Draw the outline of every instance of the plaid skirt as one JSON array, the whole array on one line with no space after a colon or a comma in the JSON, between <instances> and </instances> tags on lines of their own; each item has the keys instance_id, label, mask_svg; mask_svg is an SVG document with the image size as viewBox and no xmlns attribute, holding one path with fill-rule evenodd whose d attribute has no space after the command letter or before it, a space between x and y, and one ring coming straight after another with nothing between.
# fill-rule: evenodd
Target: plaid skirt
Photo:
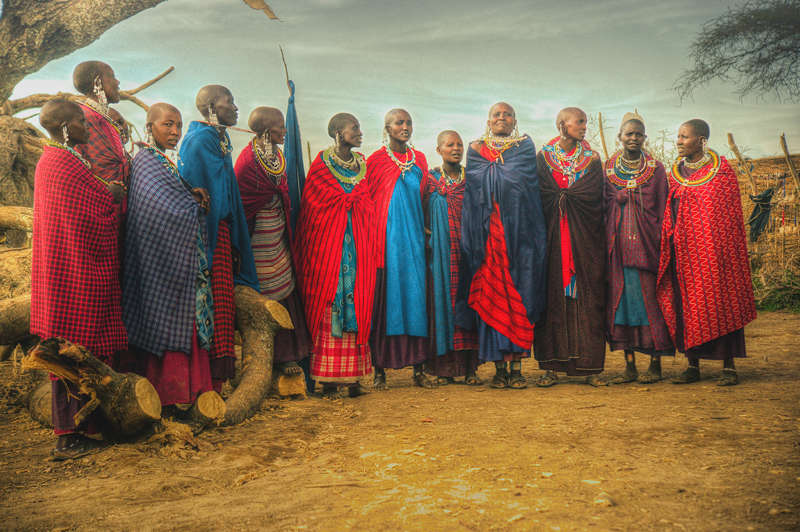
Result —
<instances>
[{"instance_id":1,"label":"plaid skirt","mask_svg":"<svg viewBox=\"0 0 800 532\"><path fill-rule=\"evenodd\" d=\"M342 338L332 337L331 330L332 323L331 316L332 305L328 305L325 311L319 332L314 340L314 349L311 355L311 378L319 382L340 383L352 383L362 376L369 375L372 371L370 350L368 344L356 345L357 332L343 332Z\"/></svg>"},{"instance_id":2,"label":"plaid skirt","mask_svg":"<svg viewBox=\"0 0 800 532\"><path fill-rule=\"evenodd\" d=\"M220 221L216 247L214 252L210 279L212 293L214 324L214 332L209 356L212 360L222 357L235 357L234 346L235 309L230 232L229 226L226 221Z\"/></svg>"}]
</instances>

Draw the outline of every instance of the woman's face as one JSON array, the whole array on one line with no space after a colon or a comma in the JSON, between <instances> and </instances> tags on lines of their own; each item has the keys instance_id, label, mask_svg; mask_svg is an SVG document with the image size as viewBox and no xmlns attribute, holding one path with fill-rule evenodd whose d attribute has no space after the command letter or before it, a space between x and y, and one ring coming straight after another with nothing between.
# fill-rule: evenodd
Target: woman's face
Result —
<instances>
[{"instance_id":1,"label":"woman's face","mask_svg":"<svg viewBox=\"0 0 800 532\"><path fill-rule=\"evenodd\" d=\"M78 112L75 112L71 118L66 124L69 138L68 145L87 144L91 135L85 115L82 111Z\"/></svg>"},{"instance_id":2,"label":"woman's face","mask_svg":"<svg viewBox=\"0 0 800 532\"><path fill-rule=\"evenodd\" d=\"M283 144L287 130L285 126L285 122L282 120L279 125L272 126L267 130L269 141L273 144Z\"/></svg>"},{"instance_id":3,"label":"woman's face","mask_svg":"<svg viewBox=\"0 0 800 532\"><path fill-rule=\"evenodd\" d=\"M412 120L409 114L404 111L399 111L393 115L390 122L386 126L387 133L390 138L402 144L407 143L413 133Z\"/></svg>"},{"instance_id":4,"label":"woman's face","mask_svg":"<svg viewBox=\"0 0 800 532\"><path fill-rule=\"evenodd\" d=\"M445 136L442 140L441 144L437 147L437 151L442 157L443 162L454 164L460 164L463 158L464 145L460 135L452 133Z\"/></svg>"},{"instance_id":5,"label":"woman's face","mask_svg":"<svg viewBox=\"0 0 800 532\"><path fill-rule=\"evenodd\" d=\"M112 104L120 102L119 87L120 83L116 78L113 69L107 65L103 70L103 72L99 77L108 103Z\"/></svg>"},{"instance_id":6,"label":"woman's face","mask_svg":"<svg viewBox=\"0 0 800 532\"><path fill-rule=\"evenodd\" d=\"M505 104L497 104L492 108L488 122L491 133L495 136L509 136L513 132L516 125L516 121L513 109L509 106Z\"/></svg>"},{"instance_id":7,"label":"woman's face","mask_svg":"<svg viewBox=\"0 0 800 532\"><path fill-rule=\"evenodd\" d=\"M676 145L679 156L684 157L691 161L698 159L702 154L702 137L698 135L690 125L683 124L679 129L677 136Z\"/></svg>"},{"instance_id":8,"label":"woman's face","mask_svg":"<svg viewBox=\"0 0 800 532\"><path fill-rule=\"evenodd\" d=\"M630 121L624 124L619 135L620 140L624 149L630 152L637 152L641 150L646 138L644 126L634 121Z\"/></svg>"},{"instance_id":9,"label":"woman's face","mask_svg":"<svg viewBox=\"0 0 800 532\"><path fill-rule=\"evenodd\" d=\"M163 151L175 149L182 135L182 118L180 113L172 110L165 110L156 120L146 125L152 133L153 140L157 147Z\"/></svg>"},{"instance_id":10,"label":"woman's face","mask_svg":"<svg viewBox=\"0 0 800 532\"><path fill-rule=\"evenodd\" d=\"M214 103L214 108L220 125L225 126L235 126L238 121L238 107L235 105L233 95L229 92L218 98Z\"/></svg>"},{"instance_id":11,"label":"woman's face","mask_svg":"<svg viewBox=\"0 0 800 532\"><path fill-rule=\"evenodd\" d=\"M362 143L363 135L360 129L360 125L356 119L356 121L350 120L339 131L339 142L340 146L346 146L350 148L356 147L360 147Z\"/></svg>"},{"instance_id":12,"label":"woman's face","mask_svg":"<svg viewBox=\"0 0 800 532\"><path fill-rule=\"evenodd\" d=\"M583 141L585 137L587 126L587 117L585 113L580 112L576 112L569 115L562 123L563 124L561 133L569 139L577 141Z\"/></svg>"}]
</instances>

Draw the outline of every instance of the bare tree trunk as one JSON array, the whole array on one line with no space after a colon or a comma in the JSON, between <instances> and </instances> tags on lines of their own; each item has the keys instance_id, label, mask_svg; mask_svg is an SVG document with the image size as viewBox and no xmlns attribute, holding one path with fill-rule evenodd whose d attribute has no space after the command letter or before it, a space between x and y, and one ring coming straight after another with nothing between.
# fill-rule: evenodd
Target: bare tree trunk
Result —
<instances>
[{"instance_id":1,"label":"bare tree trunk","mask_svg":"<svg viewBox=\"0 0 800 532\"><path fill-rule=\"evenodd\" d=\"M0 345L5 345L18 342L30 335L30 320L31 298L30 294L0 301Z\"/></svg>"},{"instance_id":2,"label":"bare tree trunk","mask_svg":"<svg viewBox=\"0 0 800 532\"><path fill-rule=\"evenodd\" d=\"M53 2L22 0L3 0L3 10L0 19L0 71L3 75L0 79L0 104L5 103L16 84L27 75L37 71L49 62L90 44L116 24L146 9L156 6L164 0L117 0L110 2L103 0L76 0Z\"/></svg>"},{"instance_id":3,"label":"bare tree trunk","mask_svg":"<svg viewBox=\"0 0 800 532\"><path fill-rule=\"evenodd\" d=\"M235 288L236 325L242 337L242 360L243 372L238 386L226 402L227 411L220 425L235 425L244 421L256 413L265 399L270 387L274 349L273 339L276 330L293 328L288 312L280 303L268 299L246 286L240 285Z\"/></svg>"},{"instance_id":4,"label":"bare tree trunk","mask_svg":"<svg viewBox=\"0 0 800 532\"><path fill-rule=\"evenodd\" d=\"M0 111L0 203L6 205L14 205L31 206L33 202L33 192L35 166L44 149L38 139L45 136L33 126L22 120L9 116L3 116Z\"/></svg>"},{"instance_id":5,"label":"bare tree trunk","mask_svg":"<svg viewBox=\"0 0 800 532\"><path fill-rule=\"evenodd\" d=\"M0 300L12 298L31 293L32 248L19 248L17 249L0 250Z\"/></svg>"}]
</instances>

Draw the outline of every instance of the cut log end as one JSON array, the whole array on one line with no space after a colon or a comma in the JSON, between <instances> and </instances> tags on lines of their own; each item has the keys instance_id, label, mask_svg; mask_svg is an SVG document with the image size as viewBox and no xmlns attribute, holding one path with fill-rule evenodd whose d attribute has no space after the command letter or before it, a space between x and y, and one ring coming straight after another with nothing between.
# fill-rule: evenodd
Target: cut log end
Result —
<instances>
[{"instance_id":1,"label":"cut log end","mask_svg":"<svg viewBox=\"0 0 800 532\"><path fill-rule=\"evenodd\" d=\"M188 418L192 421L205 426L223 418L227 410L225 402L217 392L213 391L209 391L199 395L188 411Z\"/></svg>"},{"instance_id":2,"label":"cut log end","mask_svg":"<svg viewBox=\"0 0 800 532\"><path fill-rule=\"evenodd\" d=\"M299 396L306 397L306 386L304 374L302 373L294 376L282 375L278 379L273 379L273 383L270 390L270 394L286 398Z\"/></svg>"},{"instance_id":3,"label":"cut log end","mask_svg":"<svg viewBox=\"0 0 800 532\"><path fill-rule=\"evenodd\" d=\"M272 317L280 328L285 329L294 329L288 310L277 301L267 300L264 305L268 312Z\"/></svg>"},{"instance_id":4,"label":"cut log end","mask_svg":"<svg viewBox=\"0 0 800 532\"><path fill-rule=\"evenodd\" d=\"M135 393L136 401L144 416L150 418L154 422L160 419L161 415L161 404L157 392L151 383L147 379L143 378L136 382L135 389Z\"/></svg>"}]
</instances>

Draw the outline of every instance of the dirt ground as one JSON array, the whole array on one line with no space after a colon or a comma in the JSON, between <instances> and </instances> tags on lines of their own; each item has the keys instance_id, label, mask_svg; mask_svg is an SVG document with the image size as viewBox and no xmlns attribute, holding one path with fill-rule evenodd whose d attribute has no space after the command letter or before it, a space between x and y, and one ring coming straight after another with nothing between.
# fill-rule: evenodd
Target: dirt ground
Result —
<instances>
[{"instance_id":1,"label":"dirt ground","mask_svg":"<svg viewBox=\"0 0 800 532\"><path fill-rule=\"evenodd\" d=\"M331 530L594 531L787 531L800 529L800 315L764 312L746 331L749 357L738 364L742 385L725 388L714 386L722 363L702 363L703 382L679 387L668 383L590 388L571 378L548 390L534 387L535 362L525 361L523 370L532 386L522 391L451 385L430 391L411 387L411 370L388 372L390 390L356 399L282 401L270 398L255 417L241 426L201 433L196 446L164 445L165 440L119 445L75 462L49 462L53 436L16 407L0 406L0 530L250 530L295 531ZM681 372L687 362L681 355L663 365L667 376ZM607 356L608 376L623 369L621 352ZM0 379L8 380L14 365L3 363ZM602 492L615 506L594 504ZM484 365L479 373L487 382L493 370Z\"/></svg>"}]
</instances>

